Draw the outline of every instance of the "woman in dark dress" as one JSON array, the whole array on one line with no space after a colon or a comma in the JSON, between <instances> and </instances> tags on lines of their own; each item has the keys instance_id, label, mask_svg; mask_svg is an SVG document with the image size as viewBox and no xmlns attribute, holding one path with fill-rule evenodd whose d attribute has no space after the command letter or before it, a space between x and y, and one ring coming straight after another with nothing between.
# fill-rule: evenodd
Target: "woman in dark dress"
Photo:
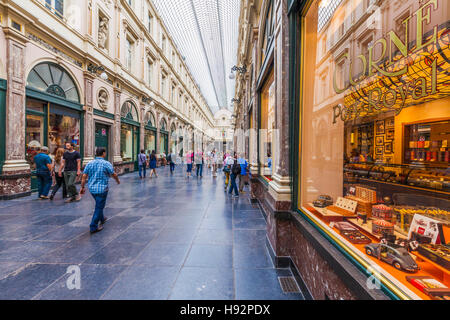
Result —
<instances>
[{"instance_id":1,"label":"woman in dark dress","mask_svg":"<svg viewBox=\"0 0 450 320\"><path fill-rule=\"evenodd\" d=\"M153 174L154 173L157 178L158 176L156 172L157 160L156 156L156 152L153 150L151 155L150 156L150 178L152 178Z\"/></svg>"}]
</instances>

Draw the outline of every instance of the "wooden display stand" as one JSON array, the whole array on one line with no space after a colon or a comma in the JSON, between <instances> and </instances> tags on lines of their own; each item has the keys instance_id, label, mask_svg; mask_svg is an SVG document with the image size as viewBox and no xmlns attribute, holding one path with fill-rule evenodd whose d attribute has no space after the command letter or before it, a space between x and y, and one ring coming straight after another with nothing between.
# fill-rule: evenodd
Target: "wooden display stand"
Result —
<instances>
[{"instance_id":1,"label":"wooden display stand","mask_svg":"<svg viewBox=\"0 0 450 320\"><path fill-rule=\"evenodd\" d=\"M355 217L356 215L357 202L352 200L339 197L335 205L329 206L326 209L326 213L329 214L337 214L346 217Z\"/></svg>"},{"instance_id":2,"label":"wooden display stand","mask_svg":"<svg viewBox=\"0 0 450 320\"><path fill-rule=\"evenodd\" d=\"M343 216L340 214L331 212L327 212L326 208L322 208L316 207L311 203L308 203L308 205L314 209L319 217L319 218L328 223L335 222L339 222L344 221L344 216Z\"/></svg>"}]
</instances>

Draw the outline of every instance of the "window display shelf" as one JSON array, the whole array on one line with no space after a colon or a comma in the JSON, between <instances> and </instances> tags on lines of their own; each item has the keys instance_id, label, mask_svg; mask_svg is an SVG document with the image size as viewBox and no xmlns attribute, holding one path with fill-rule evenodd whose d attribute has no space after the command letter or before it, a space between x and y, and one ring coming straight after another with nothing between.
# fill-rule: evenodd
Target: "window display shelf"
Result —
<instances>
[{"instance_id":1,"label":"window display shelf","mask_svg":"<svg viewBox=\"0 0 450 320\"><path fill-rule=\"evenodd\" d=\"M356 182L359 180L383 182L405 186L443 192L450 196L450 170L447 166L425 165L420 165L380 164L363 164L349 163L344 166L344 174L345 182Z\"/></svg>"}]
</instances>

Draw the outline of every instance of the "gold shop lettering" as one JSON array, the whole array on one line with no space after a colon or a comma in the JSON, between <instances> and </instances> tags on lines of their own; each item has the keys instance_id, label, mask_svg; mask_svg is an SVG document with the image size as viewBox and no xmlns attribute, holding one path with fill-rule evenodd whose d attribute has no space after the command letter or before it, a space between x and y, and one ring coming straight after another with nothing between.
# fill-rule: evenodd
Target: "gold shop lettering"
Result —
<instances>
[{"instance_id":1,"label":"gold shop lettering","mask_svg":"<svg viewBox=\"0 0 450 320\"><path fill-rule=\"evenodd\" d=\"M348 53L342 54L335 64L340 65L349 59L349 80L347 85L340 89L337 82L337 68L335 68L333 78L333 85L334 91L338 94L344 93L351 87L357 87L364 79L369 78L377 74L381 75L381 80L387 77L392 78L392 83L399 83L394 79L405 75L408 71L408 63L404 63L403 67L397 70L388 71L390 66L392 70L394 46L400 52L404 59L408 58L410 38L408 39L409 32L408 27L411 18L416 17L416 26L417 24L415 48L410 54L414 54L424 49L429 45L437 43L438 26L434 26L430 39L424 42L424 35L423 24L430 24L431 20L431 10L437 10L438 6L438 0L430 0L410 16L402 21L404 27L405 41L403 42L393 30L387 33L387 40L384 38L378 39L368 50L368 58L362 54L351 60ZM366 92L365 98L351 106L346 106L338 105L333 108L333 124L340 118L344 121L367 114L377 111L385 111L395 110L397 114L402 110L407 99L411 98L417 100L436 93L437 75L437 70L436 59L430 64L431 70L431 84L428 85L426 77L421 77L414 79L409 83L403 84L395 88L391 88L384 92L378 87L372 88ZM354 79L353 72L353 65L358 61L362 66L363 73L358 79ZM374 50L377 46L381 46L381 53L379 57L375 57ZM384 68L380 66L384 64Z\"/></svg>"}]
</instances>

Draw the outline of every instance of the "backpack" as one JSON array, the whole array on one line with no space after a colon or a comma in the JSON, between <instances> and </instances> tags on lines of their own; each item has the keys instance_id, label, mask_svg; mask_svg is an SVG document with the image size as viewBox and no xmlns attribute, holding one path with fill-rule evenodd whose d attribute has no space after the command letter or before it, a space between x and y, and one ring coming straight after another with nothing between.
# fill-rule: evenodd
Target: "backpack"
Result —
<instances>
[{"instance_id":1,"label":"backpack","mask_svg":"<svg viewBox=\"0 0 450 320\"><path fill-rule=\"evenodd\" d=\"M232 174L237 175L239 175L241 171L241 166L238 164L234 164L232 167Z\"/></svg>"}]
</instances>

